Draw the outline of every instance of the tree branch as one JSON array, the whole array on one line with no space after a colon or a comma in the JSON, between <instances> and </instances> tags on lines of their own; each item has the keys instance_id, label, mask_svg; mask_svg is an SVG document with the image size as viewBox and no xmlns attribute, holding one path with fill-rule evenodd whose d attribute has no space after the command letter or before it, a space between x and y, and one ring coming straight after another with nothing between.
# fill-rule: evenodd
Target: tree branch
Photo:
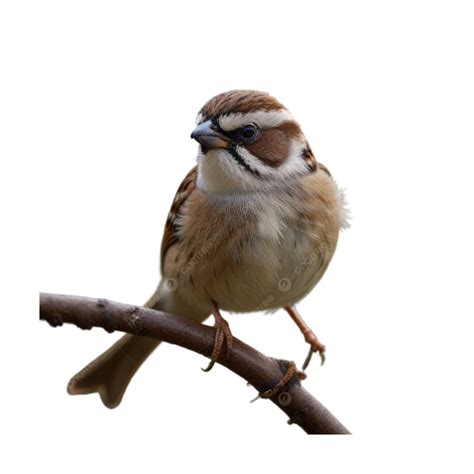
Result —
<instances>
[{"instance_id":1,"label":"tree branch","mask_svg":"<svg viewBox=\"0 0 474 474\"><path fill-rule=\"evenodd\" d=\"M215 329L205 325L190 321L182 317L146 308L117 303L106 300L41 293L40 298L40 319L45 320L53 326L59 326L65 323L71 323L82 329L90 329L94 327L102 327L108 332L119 331L137 335L150 337L181 346L210 358L214 344ZM348 430L318 401L302 387L299 378L295 376L268 398L289 416L289 423L297 424L309 434L349 434ZM245 379L261 393L275 388L287 372L290 365L288 361L277 360L266 356L234 337L232 351L219 363Z\"/></svg>"}]
</instances>

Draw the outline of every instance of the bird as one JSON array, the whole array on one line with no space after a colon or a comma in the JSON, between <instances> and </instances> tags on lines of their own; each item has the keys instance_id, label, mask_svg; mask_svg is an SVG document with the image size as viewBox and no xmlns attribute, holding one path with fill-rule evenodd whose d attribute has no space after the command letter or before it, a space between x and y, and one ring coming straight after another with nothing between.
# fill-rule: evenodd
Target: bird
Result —
<instances>
[{"instance_id":1,"label":"bird","mask_svg":"<svg viewBox=\"0 0 474 474\"><path fill-rule=\"evenodd\" d=\"M197 163L185 177L178 189L167 217L161 247L161 281L145 307L178 315L200 323L213 314L216 331L214 348L207 371L226 353L232 350L232 331L220 311L242 313L259 311L274 312L283 308L295 323L309 345L308 357L302 366L305 370L313 353L319 353L323 364L325 357L325 347L298 312L296 306L318 283L328 267L336 248L340 231L349 226L349 215L344 195L327 168L316 159L300 126L288 109L267 92L248 90L231 90L211 98L199 111L191 138L198 142ZM160 342L150 338L127 334L75 375L68 384L68 392L73 395L98 392L104 405L110 408L118 406L132 377Z\"/></svg>"}]
</instances>

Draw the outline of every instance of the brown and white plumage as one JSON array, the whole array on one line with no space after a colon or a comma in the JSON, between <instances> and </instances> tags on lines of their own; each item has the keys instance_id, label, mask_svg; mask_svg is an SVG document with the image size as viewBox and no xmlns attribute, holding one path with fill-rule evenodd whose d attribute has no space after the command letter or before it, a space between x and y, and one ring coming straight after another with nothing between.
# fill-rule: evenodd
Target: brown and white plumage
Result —
<instances>
[{"instance_id":1,"label":"brown and white plumage","mask_svg":"<svg viewBox=\"0 0 474 474\"><path fill-rule=\"evenodd\" d=\"M193 136L200 144L197 166L190 171L178 189L166 222L161 251L161 267L163 279L147 305L201 322L213 311L213 303L220 309L236 312L246 312L289 308L311 291L323 275L335 251L340 227L345 225L345 213L341 195L327 168L317 162L298 124L287 109L269 94L255 91L231 91L214 97L200 111ZM126 336L72 380L69 389L70 393L86 393L99 391L105 404L112 407L119 403L131 376L157 344Z\"/></svg>"}]
</instances>

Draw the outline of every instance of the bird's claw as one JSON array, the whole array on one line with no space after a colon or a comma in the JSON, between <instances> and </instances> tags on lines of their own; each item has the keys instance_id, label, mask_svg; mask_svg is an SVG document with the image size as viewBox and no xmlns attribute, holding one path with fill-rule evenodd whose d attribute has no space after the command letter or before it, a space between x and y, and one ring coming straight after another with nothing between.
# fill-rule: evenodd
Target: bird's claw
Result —
<instances>
[{"instance_id":1,"label":"bird's claw","mask_svg":"<svg viewBox=\"0 0 474 474\"><path fill-rule=\"evenodd\" d=\"M201 369L205 372L209 372L214 366L218 359L219 359L224 341L225 341L226 345L226 349L227 353L231 350L233 341L233 337L228 324L226 320L221 317L216 319L214 326L216 329L216 333L214 347L211 357L211 359L207 367Z\"/></svg>"},{"instance_id":2,"label":"bird's claw","mask_svg":"<svg viewBox=\"0 0 474 474\"><path fill-rule=\"evenodd\" d=\"M324 345L322 344L317 340L314 342L310 342L311 345L307 356L303 364L302 369L304 372L307 368L312 358L313 354L313 353L318 352L320 357L320 366L324 365L326 359L325 350L326 350Z\"/></svg>"}]
</instances>

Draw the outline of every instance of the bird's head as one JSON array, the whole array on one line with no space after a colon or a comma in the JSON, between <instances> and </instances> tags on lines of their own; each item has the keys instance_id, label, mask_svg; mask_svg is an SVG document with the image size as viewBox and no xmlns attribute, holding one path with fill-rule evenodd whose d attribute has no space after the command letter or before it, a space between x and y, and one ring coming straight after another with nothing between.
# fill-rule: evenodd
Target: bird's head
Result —
<instances>
[{"instance_id":1,"label":"bird's head","mask_svg":"<svg viewBox=\"0 0 474 474\"><path fill-rule=\"evenodd\" d=\"M198 159L198 187L204 191L213 192L238 192L263 189L262 187L282 184L289 179L315 170L316 164L306 140L298 124L287 109L273 97L263 92L244 90L236 90L223 93L214 97L203 106L197 117L197 126L190 136L201 144Z\"/></svg>"}]
</instances>

